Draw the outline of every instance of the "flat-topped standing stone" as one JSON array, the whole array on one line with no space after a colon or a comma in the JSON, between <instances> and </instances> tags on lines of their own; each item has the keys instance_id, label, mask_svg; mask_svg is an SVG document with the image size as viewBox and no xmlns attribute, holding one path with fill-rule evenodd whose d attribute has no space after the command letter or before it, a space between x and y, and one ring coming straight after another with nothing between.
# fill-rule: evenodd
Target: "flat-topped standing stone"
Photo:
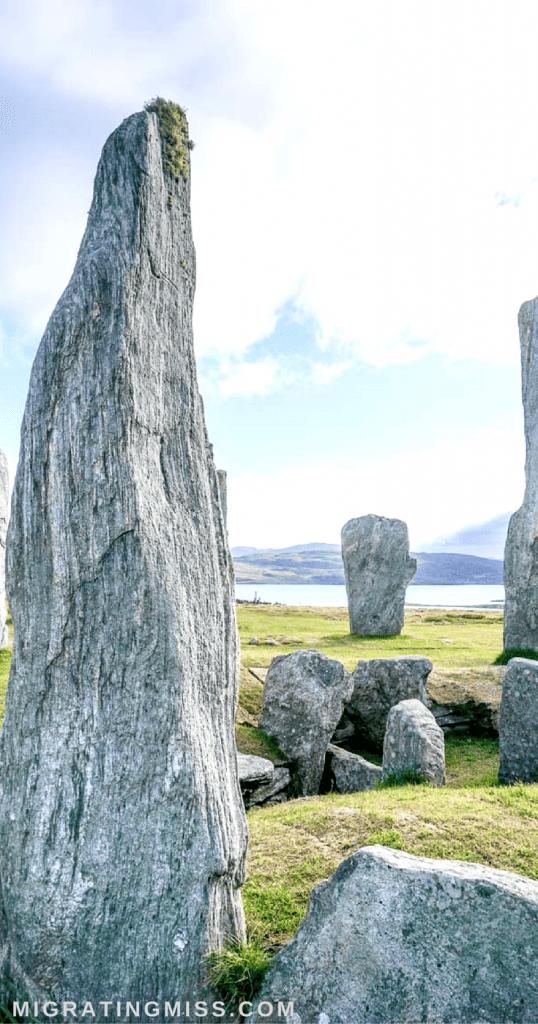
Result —
<instances>
[{"instance_id":1,"label":"flat-topped standing stone","mask_svg":"<svg viewBox=\"0 0 538 1024\"><path fill-rule=\"evenodd\" d=\"M192 338L195 260L190 221L187 127L179 108L171 109L182 130L172 130L165 154L157 113L142 112L127 118L106 142L97 172L93 200L73 276L52 316L34 362L24 419L7 548L9 597L15 636L5 720L0 739L0 977L10 976L18 990L41 1002L49 997L84 1002L194 1000L205 988L204 955L227 937L245 934L240 891L248 836L238 779L233 725L237 694L237 642L232 565L219 504L217 473L210 452L197 383Z\"/></svg>"},{"instance_id":2,"label":"flat-topped standing stone","mask_svg":"<svg viewBox=\"0 0 538 1024\"><path fill-rule=\"evenodd\" d=\"M499 751L500 761L498 783L513 784L519 781L530 783L538 783L538 662L529 659L515 658L510 660L503 680L501 700L499 710Z\"/></svg>"},{"instance_id":3,"label":"flat-topped standing stone","mask_svg":"<svg viewBox=\"0 0 538 1024\"><path fill-rule=\"evenodd\" d=\"M9 478L7 457L0 448L0 649L8 644L8 628L6 622L6 591L5 568L5 560L6 538L8 522L9 492Z\"/></svg>"},{"instance_id":4,"label":"flat-topped standing stone","mask_svg":"<svg viewBox=\"0 0 538 1024\"><path fill-rule=\"evenodd\" d=\"M438 726L432 713L421 701L414 699L400 701L391 709L388 716L383 748L383 777L409 770L416 770L424 780L440 786L445 784L445 764L444 735L442 729Z\"/></svg>"},{"instance_id":5,"label":"flat-topped standing stone","mask_svg":"<svg viewBox=\"0 0 538 1024\"><path fill-rule=\"evenodd\" d=\"M504 575L505 597L504 620L504 648L538 649L538 298L523 304L519 313L519 326L522 374L522 391L526 453L525 469L526 487L522 506L510 519L504 554Z\"/></svg>"},{"instance_id":6,"label":"flat-topped standing stone","mask_svg":"<svg viewBox=\"0 0 538 1024\"><path fill-rule=\"evenodd\" d=\"M342 715L345 700L349 697L352 687L352 677L342 663L314 650L305 650L274 658L266 676L263 697L263 707L259 722L260 728L275 740L288 757L297 763L294 780L298 795L305 796L318 794L323 773L326 751L336 726Z\"/></svg>"},{"instance_id":7,"label":"flat-topped standing stone","mask_svg":"<svg viewBox=\"0 0 538 1024\"><path fill-rule=\"evenodd\" d=\"M535 974L538 964L538 882L519 875L473 863L423 858L377 845L359 849L312 891L309 908L294 938L277 953L254 1004L252 1021L297 1024L451 1024L509 1024L534 1024L538 1019L538 991ZM294 1007L285 1018L282 1011L292 1002Z\"/></svg>"},{"instance_id":8,"label":"flat-topped standing stone","mask_svg":"<svg viewBox=\"0 0 538 1024\"><path fill-rule=\"evenodd\" d=\"M368 515L348 521L342 529L342 552L349 612L350 633L360 635L395 635L400 633L403 626L406 588L416 571L416 560L409 557L409 546L407 526L403 521L372 515Z\"/></svg>"}]
</instances>

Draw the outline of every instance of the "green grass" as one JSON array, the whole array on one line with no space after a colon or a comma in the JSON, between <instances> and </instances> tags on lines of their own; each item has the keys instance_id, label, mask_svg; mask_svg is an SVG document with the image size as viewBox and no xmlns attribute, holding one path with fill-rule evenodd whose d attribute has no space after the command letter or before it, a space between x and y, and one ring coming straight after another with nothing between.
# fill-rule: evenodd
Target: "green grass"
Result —
<instances>
[{"instance_id":1,"label":"green grass","mask_svg":"<svg viewBox=\"0 0 538 1024\"><path fill-rule=\"evenodd\" d=\"M243 604L237 606L237 615L243 666L269 667L273 657L296 650L315 648L328 656L342 661L348 669L353 671L359 658L366 659L412 654L429 657L436 667L466 667L491 665L502 648L503 612L485 610L467 611L410 609L406 613L402 634L392 637L359 637L350 635L347 608L298 608L283 606ZM253 636L258 638L258 644L252 646L248 641ZM276 646L266 644L268 640L276 640Z\"/></svg>"},{"instance_id":2,"label":"green grass","mask_svg":"<svg viewBox=\"0 0 538 1024\"><path fill-rule=\"evenodd\" d=\"M494 659L493 665L505 665L513 658L524 658L534 660L538 660L538 653L536 650L528 648L507 648Z\"/></svg>"},{"instance_id":3,"label":"green grass","mask_svg":"<svg viewBox=\"0 0 538 1024\"><path fill-rule=\"evenodd\" d=\"M181 176L187 181L189 173L188 149L193 148L193 143L188 137L188 129L185 109L169 100L165 100L161 97L157 97L145 104L145 111L154 112L158 115L160 133L163 140L166 159L167 170L177 182Z\"/></svg>"},{"instance_id":4,"label":"green grass","mask_svg":"<svg viewBox=\"0 0 538 1024\"><path fill-rule=\"evenodd\" d=\"M206 957L208 968L208 979L226 1005L226 1010L239 1005L244 1000L251 1000L259 991L271 958L267 950L262 947L259 940L254 939L247 942L232 941L219 950L214 951Z\"/></svg>"}]
</instances>

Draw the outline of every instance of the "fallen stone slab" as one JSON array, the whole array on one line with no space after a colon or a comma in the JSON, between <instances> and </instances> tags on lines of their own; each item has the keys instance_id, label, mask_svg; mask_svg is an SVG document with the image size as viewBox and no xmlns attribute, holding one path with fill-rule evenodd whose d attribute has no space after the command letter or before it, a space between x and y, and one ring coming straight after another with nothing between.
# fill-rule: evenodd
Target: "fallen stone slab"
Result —
<instances>
[{"instance_id":1,"label":"fallen stone slab","mask_svg":"<svg viewBox=\"0 0 538 1024\"><path fill-rule=\"evenodd\" d=\"M439 786L445 783L444 735L431 712L418 700L405 700L392 707L389 713L383 747L383 778L409 770L415 770L427 781Z\"/></svg>"},{"instance_id":2,"label":"fallen stone slab","mask_svg":"<svg viewBox=\"0 0 538 1024\"><path fill-rule=\"evenodd\" d=\"M353 691L345 706L345 715L354 722L356 734L367 742L382 747L388 715L391 707L405 699L417 699L428 705L426 685L429 674L432 670L432 662L426 657L411 655L384 659L359 660L353 675Z\"/></svg>"},{"instance_id":3,"label":"fallen stone slab","mask_svg":"<svg viewBox=\"0 0 538 1024\"><path fill-rule=\"evenodd\" d=\"M294 1005L286 1018L292 1024L470 1024L534 1024L538 1019L538 883L522 876L471 863L423 858L379 846L364 847L342 862L332 876L312 890L309 909L294 939L277 954L254 1004L261 1009L254 1018L257 1023L282 1021L282 1003Z\"/></svg>"},{"instance_id":4,"label":"fallen stone slab","mask_svg":"<svg viewBox=\"0 0 538 1024\"><path fill-rule=\"evenodd\" d=\"M267 783L272 781L274 773L274 766L272 761L255 755L244 754L238 751L237 754L237 759L239 780L241 785L258 785Z\"/></svg>"},{"instance_id":5,"label":"fallen stone slab","mask_svg":"<svg viewBox=\"0 0 538 1024\"><path fill-rule=\"evenodd\" d=\"M297 791L296 795L305 796L318 794L324 767L327 747L343 712L345 700L349 698L353 685L351 676L342 663L313 649L275 657L272 661L265 680L262 711L259 722L260 728L275 740L281 749L295 764L292 774Z\"/></svg>"},{"instance_id":6,"label":"fallen stone slab","mask_svg":"<svg viewBox=\"0 0 538 1024\"><path fill-rule=\"evenodd\" d=\"M382 780L383 767L372 764L359 755L334 745L330 744L327 750L327 758L326 767L330 774L334 783L334 790L338 793L350 793L359 791L375 789L377 782Z\"/></svg>"},{"instance_id":7,"label":"fallen stone slab","mask_svg":"<svg viewBox=\"0 0 538 1024\"><path fill-rule=\"evenodd\" d=\"M499 713L499 751L500 761L498 781L504 784L513 784L519 781L530 783L538 783L538 663L532 659L514 658L508 662L507 670L504 676Z\"/></svg>"},{"instance_id":8,"label":"fallen stone slab","mask_svg":"<svg viewBox=\"0 0 538 1024\"><path fill-rule=\"evenodd\" d=\"M368 515L347 521L341 532L342 555L349 612L350 633L360 635L398 635L403 627L406 588L416 571L417 564L416 559L410 557L407 525L403 521L375 515Z\"/></svg>"}]
</instances>

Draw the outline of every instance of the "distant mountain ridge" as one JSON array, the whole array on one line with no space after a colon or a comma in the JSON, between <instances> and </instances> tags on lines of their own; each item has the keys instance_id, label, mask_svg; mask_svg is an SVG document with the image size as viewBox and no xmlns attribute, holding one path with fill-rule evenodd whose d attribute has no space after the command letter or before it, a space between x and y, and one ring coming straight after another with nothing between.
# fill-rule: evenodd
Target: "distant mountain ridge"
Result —
<instances>
[{"instance_id":1,"label":"distant mountain ridge","mask_svg":"<svg viewBox=\"0 0 538 1024\"><path fill-rule=\"evenodd\" d=\"M245 548L232 548L237 583L313 584L340 585L345 583L340 546L332 544L310 543L295 545L287 548L258 550L252 548L245 554ZM418 552L412 554L417 560L417 571L410 585L491 584L503 584L503 564L502 560L450 552Z\"/></svg>"}]
</instances>

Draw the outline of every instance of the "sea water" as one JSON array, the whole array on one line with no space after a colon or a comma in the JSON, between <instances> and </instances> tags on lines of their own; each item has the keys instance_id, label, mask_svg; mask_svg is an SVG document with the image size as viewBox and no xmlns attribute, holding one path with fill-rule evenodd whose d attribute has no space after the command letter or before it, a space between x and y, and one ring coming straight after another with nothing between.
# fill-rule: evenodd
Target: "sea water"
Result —
<instances>
[{"instance_id":1,"label":"sea water","mask_svg":"<svg viewBox=\"0 0 538 1024\"><path fill-rule=\"evenodd\" d=\"M236 584L236 598L245 601L256 601L294 606L315 606L348 607L345 585L255 584ZM488 585L468 584L466 585L422 585L408 586L406 594L406 607L421 606L464 608L482 607L502 610L504 605L504 587L500 585Z\"/></svg>"}]
</instances>

